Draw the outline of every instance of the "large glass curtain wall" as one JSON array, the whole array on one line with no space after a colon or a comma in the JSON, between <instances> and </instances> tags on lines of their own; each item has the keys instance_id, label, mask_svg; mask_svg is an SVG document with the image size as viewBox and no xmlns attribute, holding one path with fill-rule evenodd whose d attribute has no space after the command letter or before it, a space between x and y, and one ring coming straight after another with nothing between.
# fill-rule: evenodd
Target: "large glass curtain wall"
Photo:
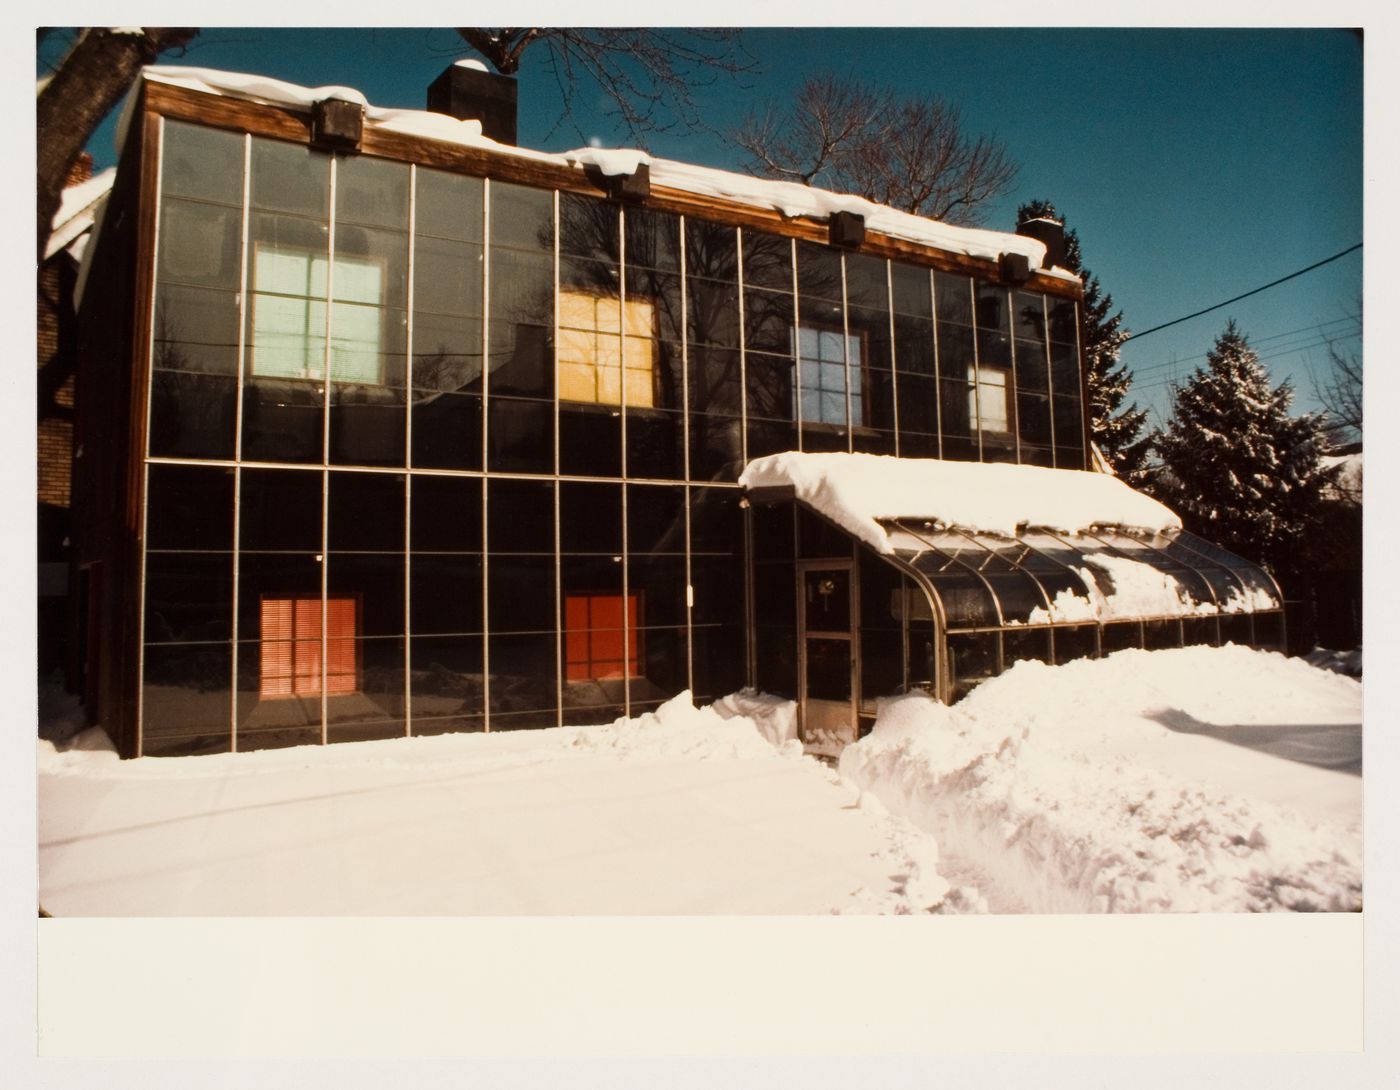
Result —
<instances>
[{"instance_id":1,"label":"large glass curtain wall","mask_svg":"<svg viewBox=\"0 0 1400 1090\"><path fill-rule=\"evenodd\" d=\"M945 633L951 699L959 698L980 682L1024 658L1059 663L1134 647L1151 649L1232 642L1282 650L1283 628L1280 591L1267 574L1254 565L1188 532L1133 534L1108 530L1068 536L1034 529L1010 538L894 521L886 526L898 561L918 573L933 591L943 615L935 619L921 590L905 606L913 619L939 622Z\"/></svg>"},{"instance_id":2,"label":"large glass curtain wall","mask_svg":"<svg viewBox=\"0 0 1400 1090\"><path fill-rule=\"evenodd\" d=\"M785 449L856 450L956 458L1005 457L1082 468L1075 304L691 217L167 121L162 126L143 569L141 730L144 753L169 753L585 721L638 713L690 685L701 699L745 684L744 522L735 481L746 459Z\"/></svg>"}]
</instances>

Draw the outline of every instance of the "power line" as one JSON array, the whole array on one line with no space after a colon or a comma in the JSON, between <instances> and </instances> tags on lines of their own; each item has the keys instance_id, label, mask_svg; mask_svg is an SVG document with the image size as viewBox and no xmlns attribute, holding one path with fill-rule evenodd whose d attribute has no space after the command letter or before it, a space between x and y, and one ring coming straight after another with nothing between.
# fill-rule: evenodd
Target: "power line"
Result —
<instances>
[{"instance_id":1,"label":"power line","mask_svg":"<svg viewBox=\"0 0 1400 1090\"><path fill-rule=\"evenodd\" d=\"M1333 342L1331 338L1323 337L1317 340L1294 347L1285 347L1256 357L1261 363L1278 357L1323 347ZM1135 393L1175 385L1180 381L1174 377L1167 379L1158 379L1152 382L1139 385L1134 382L1132 389Z\"/></svg>"},{"instance_id":2,"label":"power line","mask_svg":"<svg viewBox=\"0 0 1400 1090\"><path fill-rule=\"evenodd\" d=\"M1270 343L1302 333L1318 333L1325 337L1341 341L1360 335L1362 326L1355 316L1346 316L1281 333L1259 338L1249 337L1251 347L1257 350L1263 346L1270 345L1269 351L1276 347ZM1134 381L1146 375L1206 358L1210 353L1202 352L1187 357L1165 360L1141 366L1129 365ZM1355 327L1347 332L1333 331L1323 334L1323 330L1344 323L1352 323Z\"/></svg>"},{"instance_id":3,"label":"power line","mask_svg":"<svg viewBox=\"0 0 1400 1090\"><path fill-rule=\"evenodd\" d=\"M1338 259L1354 251L1362 248L1363 243L1358 243L1334 255L1260 287L1193 313L1127 336L1122 343L1135 339L1208 313L1266 290L1295 278Z\"/></svg>"}]
</instances>

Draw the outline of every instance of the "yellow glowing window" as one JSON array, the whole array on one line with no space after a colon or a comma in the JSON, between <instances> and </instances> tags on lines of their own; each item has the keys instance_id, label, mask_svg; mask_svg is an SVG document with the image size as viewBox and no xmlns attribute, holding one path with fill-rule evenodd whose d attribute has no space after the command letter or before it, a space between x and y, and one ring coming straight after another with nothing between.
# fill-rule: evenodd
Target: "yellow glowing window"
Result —
<instances>
[{"instance_id":1,"label":"yellow glowing window","mask_svg":"<svg viewBox=\"0 0 1400 1090\"><path fill-rule=\"evenodd\" d=\"M585 291L564 289L559 292L559 333L558 344L559 392L560 400L635 407L653 407L656 347L654 340L655 305L648 299L630 298L621 303L617 297Z\"/></svg>"}]
</instances>

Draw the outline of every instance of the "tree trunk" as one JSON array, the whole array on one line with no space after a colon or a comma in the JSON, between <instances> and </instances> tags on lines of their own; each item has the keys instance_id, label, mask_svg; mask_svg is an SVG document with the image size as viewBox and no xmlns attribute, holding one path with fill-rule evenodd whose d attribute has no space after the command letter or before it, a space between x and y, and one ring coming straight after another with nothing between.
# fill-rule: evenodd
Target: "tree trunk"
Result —
<instances>
[{"instance_id":1,"label":"tree trunk","mask_svg":"<svg viewBox=\"0 0 1400 1090\"><path fill-rule=\"evenodd\" d=\"M37 98L37 261L41 263L69 170L97 127L132 85L141 67L154 61L161 51L187 44L198 32L197 28L169 28L151 27L129 32L98 28L86 30Z\"/></svg>"}]
</instances>

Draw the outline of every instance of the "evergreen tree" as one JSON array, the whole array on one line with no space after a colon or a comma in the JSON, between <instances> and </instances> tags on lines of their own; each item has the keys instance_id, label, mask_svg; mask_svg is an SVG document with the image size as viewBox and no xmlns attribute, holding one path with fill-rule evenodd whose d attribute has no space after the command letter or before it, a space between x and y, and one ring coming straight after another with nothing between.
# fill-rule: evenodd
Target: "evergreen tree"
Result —
<instances>
[{"instance_id":1,"label":"evergreen tree","mask_svg":"<svg viewBox=\"0 0 1400 1090\"><path fill-rule=\"evenodd\" d=\"M1083 278L1084 355L1089 399L1091 438L1118 475L1134 486L1145 482L1145 466L1151 446L1150 436L1142 435L1148 413L1133 402L1124 408L1131 379L1119 357L1121 345L1129 333L1122 326L1122 311L1114 311L1112 295L1102 290L1099 279L1083 266L1081 247L1076 230L1065 231L1065 268ZM1051 219L1062 224L1064 219L1050 202L1036 199L1018 209L1017 223L1036 218Z\"/></svg>"},{"instance_id":2,"label":"evergreen tree","mask_svg":"<svg viewBox=\"0 0 1400 1090\"><path fill-rule=\"evenodd\" d=\"M1274 389L1260 360L1232 319L1207 356L1207 363L1173 391L1173 413L1165 429L1151 436L1164 465L1151 490L1180 514L1189 528L1267 567L1277 575L1305 571L1310 547L1320 529L1323 494L1339 472L1319 464L1325 445L1320 415L1289 416L1293 390L1287 380Z\"/></svg>"}]
</instances>

